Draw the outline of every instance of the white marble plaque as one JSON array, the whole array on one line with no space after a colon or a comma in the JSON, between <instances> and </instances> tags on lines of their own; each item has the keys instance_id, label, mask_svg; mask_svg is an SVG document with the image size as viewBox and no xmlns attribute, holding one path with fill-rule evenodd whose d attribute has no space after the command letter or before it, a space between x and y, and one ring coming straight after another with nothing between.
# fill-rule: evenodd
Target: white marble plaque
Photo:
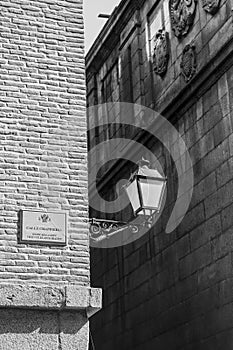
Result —
<instances>
[{"instance_id":1,"label":"white marble plaque","mask_svg":"<svg viewBox=\"0 0 233 350\"><path fill-rule=\"evenodd\" d=\"M67 229L67 214L64 212L45 212L29 210L21 210L21 228L20 241L21 243L36 244L59 245L66 245Z\"/></svg>"}]
</instances>

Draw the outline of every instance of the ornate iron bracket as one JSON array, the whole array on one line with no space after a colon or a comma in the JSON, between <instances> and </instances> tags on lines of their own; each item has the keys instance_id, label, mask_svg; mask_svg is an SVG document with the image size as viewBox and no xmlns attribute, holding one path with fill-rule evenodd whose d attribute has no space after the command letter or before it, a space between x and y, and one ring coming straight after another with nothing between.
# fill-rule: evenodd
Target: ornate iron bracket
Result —
<instances>
[{"instance_id":1,"label":"ornate iron bracket","mask_svg":"<svg viewBox=\"0 0 233 350\"><path fill-rule=\"evenodd\" d=\"M126 230L130 230L132 232L130 233L135 233L135 234L139 232L140 228L147 227L149 228L152 227L152 223L153 219L152 217L146 217L144 221L142 223L138 224L132 224L124 222L118 221L106 220L93 218L89 220L90 227L89 229L90 235L90 239L91 239L98 242L109 238L117 234Z\"/></svg>"}]
</instances>

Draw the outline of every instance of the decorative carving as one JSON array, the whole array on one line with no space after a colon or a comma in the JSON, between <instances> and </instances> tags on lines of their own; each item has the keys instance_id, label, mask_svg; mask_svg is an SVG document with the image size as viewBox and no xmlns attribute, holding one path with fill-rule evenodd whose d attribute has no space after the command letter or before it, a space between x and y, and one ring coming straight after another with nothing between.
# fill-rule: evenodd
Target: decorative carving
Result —
<instances>
[{"instance_id":1,"label":"decorative carving","mask_svg":"<svg viewBox=\"0 0 233 350\"><path fill-rule=\"evenodd\" d=\"M42 214L39 218L39 220L43 222L43 223L47 223L51 221L50 217L48 217L50 216L46 214Z\"/></svg>"},{"instance_id":2,"label":"decorative carving","mask_svg":"<svg viewBox=\"0 0 233 350\"><path fill-rule=\"evenodd\" d=\"M220 0L202 0L202 5L205 11L213 15L218 11L220 4Z\"/></svg>"},{"instance_id":3,"label":"decorative carving","mask_svg":"<svg viewBox=\"0 0 233 350\"><path fill-rule=\"evenodd\" d=\"M181 64L180 63L181 70L186 82L190 81L196 72L196 56L195 47L192 43L191 45L186 45L183 51L182 55Z\"/></svg>"},{"instance_id":4,"label":"decorative carving","mask_svg":"<svg viewBox=\"0 0 233 350\"><path fill-rule=\"evenodd\" d=\"M161 76L165 74L167 70L168 63L169 57L168 34L162 30L161 30L159 30L155 37L154 43L153 56L153 68L156 74L161 75Z\"/></svg>"},{"instance_id":5,"label":"decorative carving","mask_svg":"<svg viewBox=\"0 0 233 350\"><path fill-rule=\"evenodd\" d=\"M170 0L169 3L170 14L171 20L171 25L175 35L179 38L186 35L188 32L193 23L195 15L196 7L197 0Z\"/></svg>"}]
</instances>

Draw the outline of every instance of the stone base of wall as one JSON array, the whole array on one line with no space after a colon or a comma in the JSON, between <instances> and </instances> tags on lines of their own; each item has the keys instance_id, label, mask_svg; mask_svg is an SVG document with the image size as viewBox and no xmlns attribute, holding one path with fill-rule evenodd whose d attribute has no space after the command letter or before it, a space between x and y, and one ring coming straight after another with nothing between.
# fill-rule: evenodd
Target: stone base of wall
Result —
<instances>
[{"instance_id":1,"label":"stone base of wall","mask_svg":"<svg viewBox=\"0 0 233 350\"><path fill-rule=\"evenodd\" d=\"M76 286L59 287L23 285L0 285L0 350L66 350L88 350L89 328L88 318L101 308L101 290Z\"/></svg>"},{"instance_id":2,"label":"stone base of wall","mask_svg":"<svg viewBox=\"0 0 233 350\"><path fill-rule=\"evenodd\" d=\"M1 310L0 323L0 349L3 350L73 350L81 349L86 350L88 349L89 323L86 315L78 312L67 312L28 310L21 310L6 309Z\"/></svg>"}]
</instances>

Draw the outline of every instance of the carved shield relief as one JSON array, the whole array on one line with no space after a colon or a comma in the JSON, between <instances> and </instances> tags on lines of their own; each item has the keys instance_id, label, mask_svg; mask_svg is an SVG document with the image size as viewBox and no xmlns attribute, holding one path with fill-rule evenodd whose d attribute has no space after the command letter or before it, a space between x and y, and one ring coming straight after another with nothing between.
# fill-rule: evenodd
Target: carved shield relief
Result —
<instances>
[{"instance_id":1,"label":"carved shield relief","mask_svg":"<svg viewBox=\"0 0 233 350\"><path fill-rule=\"evenodd\" d=\"M168 37L168 33L164 32L163 30L159 30L155 37L154 43L153 54L153 68L156 74L162 76L166 73L168 64L169 56Z\"/></svg>"},{"instance_id":2,"label":"carved shield relief","mask_svg":"<svg viewBox=\"0 0 233 350\"><path fill-rule=\"evenodd\" d=\"M220 4L220 0L202 0L202 5L205 11L213 15L218 11Z\"/></svg>"},{"instance_id":3,"label":"carved shield relief","mask_svg":"<svg viewBox=\"0 0 233 350\"><path fill-rule=\"evenodd\" d=\"M197 0L170 0L169 3L170 14L171 20L171 25L175 35L179 38L186 35L188 32L193 23L195 15L196 9L196 4Z\"/></svg>"},{"instance_id":4,"label":"carved shield relief","mask_svg":"<svg viewBox=\"0 0 233 350\"><path fill-rule=\"evenodd\" d=\"M180 68L181 66L181 71L184 77L186 82L189 82L192 78L195 75L197 66L196 61L196 56L195 45L191 44L192 45L186 45L183 51L181 61Z\"/></svg>"}]
</instances>

